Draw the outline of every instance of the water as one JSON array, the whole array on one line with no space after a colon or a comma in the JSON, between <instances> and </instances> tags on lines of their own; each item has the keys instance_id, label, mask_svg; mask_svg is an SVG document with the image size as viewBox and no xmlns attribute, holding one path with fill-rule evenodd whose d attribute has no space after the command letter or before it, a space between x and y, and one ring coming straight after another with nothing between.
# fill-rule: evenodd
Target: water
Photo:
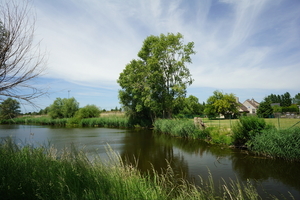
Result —
<instances>
[{"instance_id":1,"label":"water","mask_svg":"<svg viewBox=\"0 0 300 200\"><path fill-rule=\"evenodd\" d=\"M242 182L246 182L249 178L256 186L263 197L265 192L261 189L261 185L267 193L274 194L280 198L279 194L289 197L288 191L291 192L295 199L300 199L300 163L290 162L282 160L275 160L252 155L245 151L227 148L216 145L209 145L201 141L189 140L169 137L164 135L154 133L148 130L142 130L138 131L134 130L103 128L61 128L46 126L22 125L0 125L0 138L13 137L19 145L30 144L34 146L45 145L49 145L49 143L59 149L69 147L73 144L87 152L89 156L99 155L102 159L107 159L107 149L108 145L124 159L133 163L142 171L145 172L153 167L159 172L170 164L175 172L199 184L199 175L206 179L211 172L216 185L224 179L226 181L239 179Z\"/></svg>"}]
</instances>

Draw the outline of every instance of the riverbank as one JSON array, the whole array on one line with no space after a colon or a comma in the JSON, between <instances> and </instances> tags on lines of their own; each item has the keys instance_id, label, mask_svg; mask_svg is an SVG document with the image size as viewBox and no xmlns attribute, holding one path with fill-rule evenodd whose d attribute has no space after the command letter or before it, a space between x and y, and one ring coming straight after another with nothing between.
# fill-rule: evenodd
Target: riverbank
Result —
<instances>
[{"instance_id":1,"label":"riverbank","mask_svg":"<svg viewBox=\"0 0 300 200\"><path fill-rule=\"evenodd\" d=\"M289 161L300 161L300 126L292 126L298 122L293 119L292 124L289 120L288 124L293 127L285 128L277 128L274 123L270 123L270 119L267 124L265 119L252 116L253 117L241 117L239 120L229 121L232 128L228 127L229 123L224 120L220 120L219 125L213 126L209 126L204 129L196 128L192 120L162 119L156 120L154 124L154 130L163 133L168 134L172 136L195 139L202 139L209 143L217 144L221 144L237 148L242 148L247 149L259 155L263 155L268 157L275 158L285 159ZM222 121L222 124L227 124L227 126L220 126L221 122ZM281 125L287 127L283 122Z\"/></svg>"},{"instance_id":2,"label":"riverbank","mask_svg":"<svg viewBox=\"0 0 300 200\"><path fill-rule=\"evenodd\" d=\"M73 147L66 149L61 152L52 147L42 147L34 148L30 146L18 147L11 139L7 139L0 144L0 194L2 199L131 199L237 199L261 199L252 183L248 182L244 184L237 181L221 182L215 185L211 174L207 181L203 181L201 177L201 185L197 186L182 179L177 177L177 175L170 166L160 174L153 170L153 171L143 175L136 169L134 165L123 163L120 157L116 154L108 147L109 161L104 162L97 157L88 158L84 152ZM270 199L275 199L274 196L269 195Z\"/></svg>"},{"instance_id":3,"label":"riverbank","mask_svg":"<svg viewBox=\"0 0 300 200\"><path fill-rule=\"evenodd\" d=\"M84 127L104 127L125 128L134 128L135 126L128 118L122 115L104 115L106 116L95 118L80 119L74 118L52 119L51 118L47 116L35 117L22 117L11 119L6 120L2 120L1 119L0 124L31 124L46 125L59 126L63 127L66 126L77 127L75 126Z\"/></svg>"},{"instance_id":4,"label":"riverbank","mask_svg":"<svg viewBox=\"0 0 300 200\"><path fill-rule=\"evenodd\" d=\"M204 119L206 127L205 129L200 129L195 126L193 120L187 119L158 119L154 122L153 127L154 131L170 135L174 137L178 137L192 139L200 139L213 144L225 145L229 147L240 147L245 148L257 154L266 156L268 157L285 159L291 161L300 161L300 128L298 123L298 119L284 119L280 121L277 119L265 119L254 117L241 117L240 119L230 120L215 120L215 121ZM103 127L126 128L141 128L141 126L133 123L128 118L123 115L108 115L96 118L80 119L73 118L67 119L52 119L46 116L38 117L24 117L7 120L2 120L0 124L30 124L49 125L75 127ZM295 123L297 126L291 128ZM278 128L280 127L290 127L288 128Z\"/></svg>"}]
</instances>

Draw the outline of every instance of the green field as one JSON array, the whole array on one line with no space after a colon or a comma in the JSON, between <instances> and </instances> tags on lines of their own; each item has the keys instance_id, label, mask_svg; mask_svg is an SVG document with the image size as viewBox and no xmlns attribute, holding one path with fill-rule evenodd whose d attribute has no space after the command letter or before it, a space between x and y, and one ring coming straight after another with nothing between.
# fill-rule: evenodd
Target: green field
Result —
<instances>
[{"instance_id":1,"label":"green field","mask_svg":"<svg viewBox=\"0 0 300 200\"><path fill-rule=\"evenodd\" d=\"M266 123L271 124L272 124L277 128L289 128L296 124L296 126L299 127L300 127L300 119L279 118L278 118L269 118L265 119ZM211 120L207 119L209 118L204 118L203 121L206 125L207 126L212 127L231 128L233 125L235 123L239 120L237 119L229 119ZM299 123L297 124L295 123Z\"/></svg>"}]
</instances>

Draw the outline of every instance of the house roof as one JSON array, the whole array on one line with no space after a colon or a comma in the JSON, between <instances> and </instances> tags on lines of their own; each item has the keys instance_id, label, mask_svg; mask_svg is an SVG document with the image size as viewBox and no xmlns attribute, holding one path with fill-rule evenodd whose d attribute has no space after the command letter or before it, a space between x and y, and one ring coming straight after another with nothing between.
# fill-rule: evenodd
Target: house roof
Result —
<instances>
[{"instance_id":1,"label":"house roof","mask_svg":"<svg viewBox=\"0 0 300 200\"><path fill-rule=\"evenodd\" d=\"M251 100L248 99L244 102L247 102L255 108L258 108L259 104L259 103L252 98Z\"/></svg>"},{"instance_id":2,"label":"house roof","mask_svg":"<svg viewBox=\"0 0 300 200\"><path fill-rule=\"evenodd\" d=\"M248 110L243 104L239 102L239 109L244 112L250 112Z\"/></svg>"}]
</instances>

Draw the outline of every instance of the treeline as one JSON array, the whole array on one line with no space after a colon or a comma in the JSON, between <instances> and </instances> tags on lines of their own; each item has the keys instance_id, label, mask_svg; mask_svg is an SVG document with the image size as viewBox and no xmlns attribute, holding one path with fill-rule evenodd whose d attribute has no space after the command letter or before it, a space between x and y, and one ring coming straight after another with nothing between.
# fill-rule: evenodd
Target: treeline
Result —
<instances>
[{"instance_id":1,"label":"treeline","mask_svg":"<svg viewBox=\"0 0 300 200\"><path fill-rule=\"evenodd\" d=\"M276 113L288 113L286 112L293 113L299 113L300 99L300 93L297 94L292 98L289 92L287 92L281 95L279 95L271 94L264 98L264 99L260 104L257 113L260 117L264 117L265 118L270 117L274 117L275 112Z\"/></svg>"}]
</instances>

